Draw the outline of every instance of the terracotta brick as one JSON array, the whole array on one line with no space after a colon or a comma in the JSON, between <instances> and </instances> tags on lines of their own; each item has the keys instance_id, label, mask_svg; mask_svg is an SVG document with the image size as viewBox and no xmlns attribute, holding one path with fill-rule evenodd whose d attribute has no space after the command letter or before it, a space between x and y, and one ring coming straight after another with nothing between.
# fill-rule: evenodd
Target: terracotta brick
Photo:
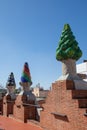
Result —
<instances>
[{"instance_id":1,"label":"terracotta brick","mask_svg":"<svg viewBox=\"0 0 87 130\"><path fill-rule=\"evenodd\" d=\"M4 96L3 101L3 115L8 116L11 114L13 114L14 104L15 104L15 100L12 100L10 95L6 95L8 96Z\"/></svg>"},{"instance_id":2,"label":"terracotta brick","mask_svg":"<svg viewBox=\"0 0 87 130\"><path fill-rule=\"evenodd\" d=\"M27 101L27 100L26 96L24 96L18 95L18 96L15 102L13 115L14 115L15 118L20 120L24 122L27 122L28 119L31 119L36 120L37 118L36 119L37 115L37 111L35 106L31 106L35 104L35 102L33 101ZM31 105L28 105L29 104Z\"/></svg>"},{"instance_id":3,"label":"terracotta brick","mask_svg":"<svg viewBox=\"0 0 87 130\"><path fill-rule=\"evenodd\" d=\"M79 99L85 99L83 98L87 99L87 90L72 90L72 96L75 100L76 98Z\"/></svg>"},{"instance_id":4,"label":"terracotta brick","mask_svg":"<svg viewBox=\"0 0 87 130\"><path fill-rule=\"evenodd\" d=\"M52 89L49 93L45 104L43 104L44 109L41 113L40 122L41 126L47 129L52 130L87 130L87 119L86 114L84 117L84 113L86 113L87 106L86 101L87 103L87 99L84 98L87 97L87 96L86 92L82 90L75 90L74 83L73 81L66 80L64 81L58 81L52 84ZM80 100L79 98L80 96Z\"/></svg>"},{"instance_id":5,"label":"terracotta brick","mask_svg":"<svg viewBox=\"0 0 87 130\"><path fill-rule=\"evenodd\" d=\"M0 102L0 114L3 115L3 99L1 99Z\"/></svg>"}]
</instances>

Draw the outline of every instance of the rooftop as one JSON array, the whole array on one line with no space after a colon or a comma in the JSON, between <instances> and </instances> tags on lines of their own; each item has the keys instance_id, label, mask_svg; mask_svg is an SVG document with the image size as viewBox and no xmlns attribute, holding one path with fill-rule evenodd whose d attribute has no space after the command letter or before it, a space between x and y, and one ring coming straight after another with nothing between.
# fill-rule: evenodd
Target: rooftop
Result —
<instances>
[{"instance_id":1,"label":"rooftop","mask_svg":"<svg viewBox=\"0 0 87 130\"><path fill-rule=\"evenodd\" d=\"M3 116L0 116L0 130L15 130L13 129L18 130L43 130L41 127L36 125L32 123L25 123L18 121L14 119Z\"/></svg>"}]
</instances>

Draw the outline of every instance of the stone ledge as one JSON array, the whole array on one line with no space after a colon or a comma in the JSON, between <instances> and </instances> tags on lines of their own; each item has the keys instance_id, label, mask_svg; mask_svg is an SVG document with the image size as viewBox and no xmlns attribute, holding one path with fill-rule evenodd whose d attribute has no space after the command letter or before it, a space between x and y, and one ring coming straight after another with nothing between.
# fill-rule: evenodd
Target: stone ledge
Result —
<instances>
[{"instance_id":1,"label":"stone ledge","mask_svg":"<svg viewBox=\"0 0 87 130\"><path fill-rule=\"evenodd\" d=\"M56 116L67 117L67 115L65 114L58 113L54 112L50 113Z\"/></svg>"}]
</instances>

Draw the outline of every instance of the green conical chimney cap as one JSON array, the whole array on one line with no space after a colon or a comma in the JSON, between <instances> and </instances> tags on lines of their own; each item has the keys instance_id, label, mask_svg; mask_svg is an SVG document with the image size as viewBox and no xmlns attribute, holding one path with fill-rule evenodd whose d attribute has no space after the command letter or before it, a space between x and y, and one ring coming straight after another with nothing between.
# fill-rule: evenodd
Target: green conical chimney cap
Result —
<instances>
[{"instance_id":1,"label":"green conical chimney cap","mask_svg":"<svg viewBox=\"0 0 87 130\"><path fill-rule=\"evenodd\" d=\"M70 25L69 24L65 24L64 26L64 30L71 30Z\"/></svg>"},{"instance_id":2,"label":"green conical chimney cap","mask_svg":"<svg viewBox=\"0 0 87 130\"><path fill-rule=\"evenodd\" d=\"M57 49L56 50L56 59L60 61L68 59L73 59L77 61L82 55L82 52L79 46L78 47L78 42L76 40L74 34L73 36L73 32L72 32L69 24L65 24L60 38Z\"/></svg>"}]
</instances>

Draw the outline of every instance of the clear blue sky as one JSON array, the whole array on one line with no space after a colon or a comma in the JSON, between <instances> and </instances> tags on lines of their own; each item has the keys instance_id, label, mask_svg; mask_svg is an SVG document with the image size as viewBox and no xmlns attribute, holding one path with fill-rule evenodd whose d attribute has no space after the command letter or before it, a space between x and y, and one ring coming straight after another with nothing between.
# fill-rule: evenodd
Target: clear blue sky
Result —
<instances>
[{"instance_id":1,"label":"clear blue sky","mask_svg":"<svg viewBox=\"0 0 87 130\"><path fill-rule=\"evenodd\" d=\"M61 66L61 62L56 61L55 55L56 53L56 49L60 38L61 32L65 23L69 23L74 34L78 42L80 47L83 52L83 55L77 63L82 63L83 59L87 59L87 5L87 0L33 0L0 0L0 83L5 86L10 72L14 72L15 80L18 88L22 71L24 63L25 62L27 61L29 65L33 83L32 87L39 83L46 89L50 87L52 83L53 82L58 79L62 72Z\"/></svg>"}]
</instances>

